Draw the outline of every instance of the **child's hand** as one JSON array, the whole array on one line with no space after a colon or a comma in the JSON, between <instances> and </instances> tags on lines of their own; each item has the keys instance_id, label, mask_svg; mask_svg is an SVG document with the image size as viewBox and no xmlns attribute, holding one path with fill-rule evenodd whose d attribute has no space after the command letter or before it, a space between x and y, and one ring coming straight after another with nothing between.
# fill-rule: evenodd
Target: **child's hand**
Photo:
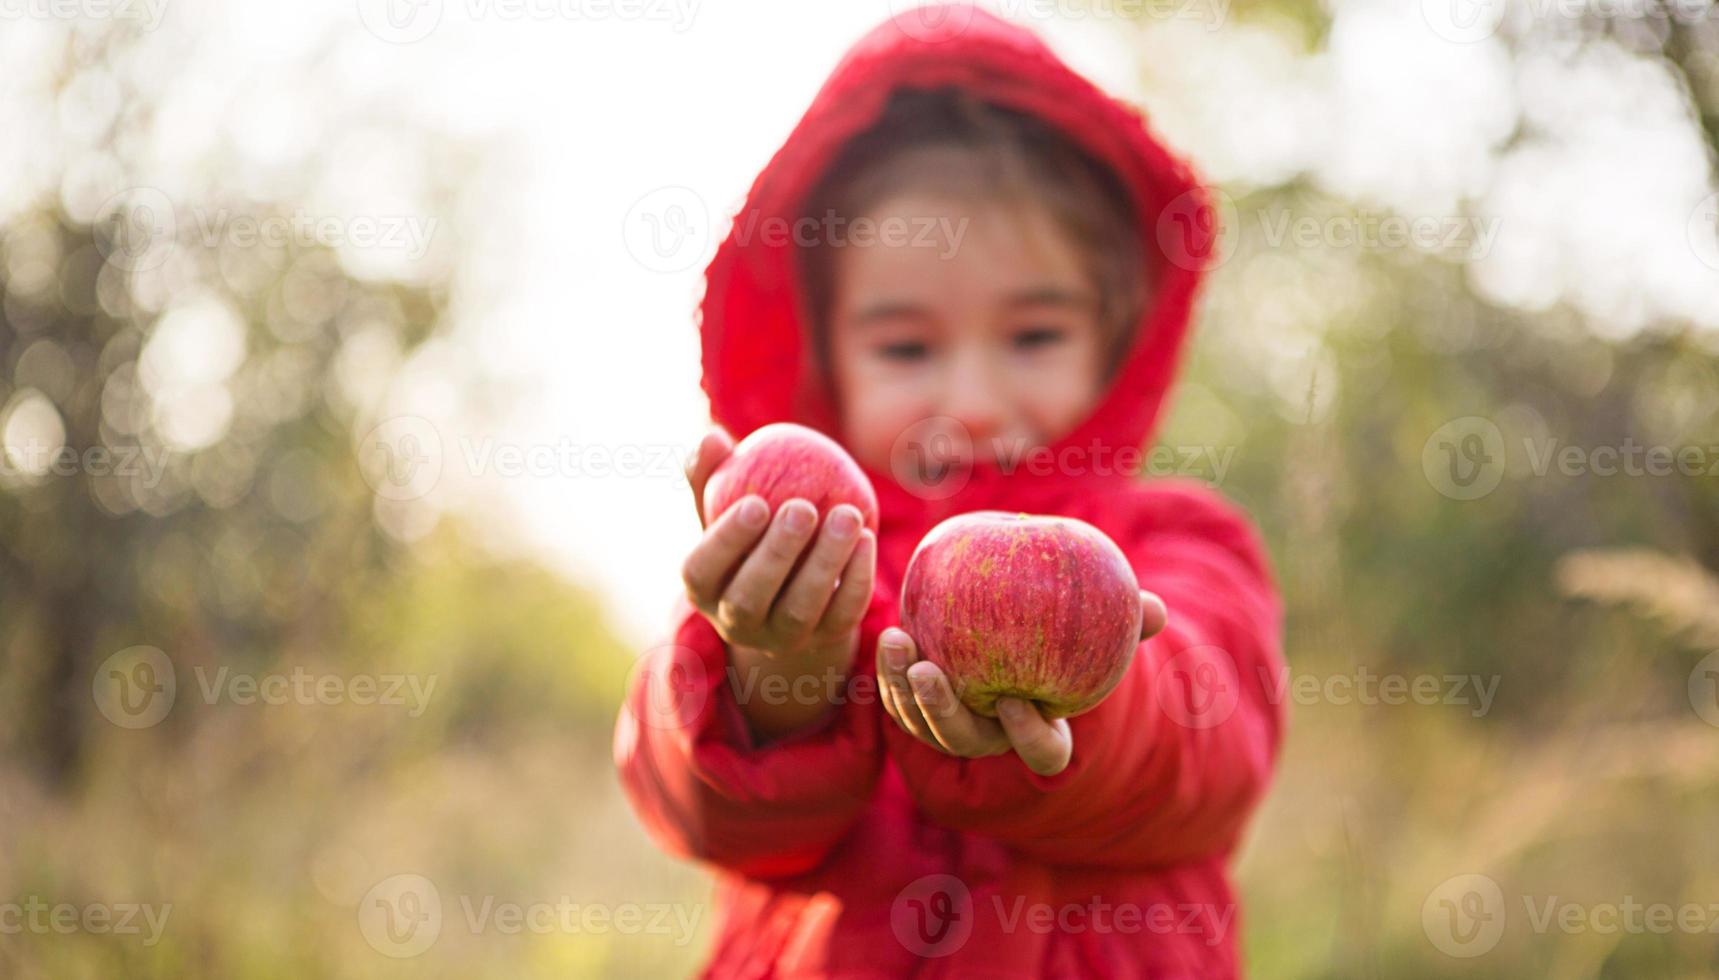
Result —
<instances>
[{"instance_id":1,"label":"child's hand","mask_svg":"<svg viewBox=\"0 0 1719 980\"><path fill-rule=\"evenodd\" d=\"M860 623L872 595L876 540L857 508L844 503L831 509L819 531L817 509L807 500L795 499L782 504L772 521L767 502L756 494L745 497L708 523L702 505L705 482L733 449L733 440L720 429L705 436L686 471L705 534L684 562L682 576L690 599L732 648L760 652L774 661L804 661L807 668L835 665L845 668L857 645ZM790 580L790 574L803 552L806 558Z\"/></svg>"},{"instance_id":2,"label":"child's hand","mask_svg":"<svg viewBox=\"0 0 1719 980\"><path fill-rule=\"evenodd\" d=\"M915 641L900 628L889 628L878 638L877 673L884 708L902 729L929 745L955 757L976 758L1016 752L1029 769L1042 776L1053 776L1066 768L1072 756L1072 736L1067 719L1046 720L1031 703L1015 698L1002 698L997 704L999 718L993 719L974 713L960 701L943 671L930 661L918 662ZM1142 641L1160 632L1167 623L1167 609L1159 597L1142 589Z\"/></svg>"}]
</instances>

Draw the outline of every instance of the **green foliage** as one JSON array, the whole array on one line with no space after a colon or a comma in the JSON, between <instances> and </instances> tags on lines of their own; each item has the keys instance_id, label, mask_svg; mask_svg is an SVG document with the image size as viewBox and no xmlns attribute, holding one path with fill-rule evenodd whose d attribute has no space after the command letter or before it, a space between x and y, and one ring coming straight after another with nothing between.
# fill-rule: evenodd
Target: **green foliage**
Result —
<instances>
[{"instance_id":1,"label":"green foliage","mask_svg":"<svg viewBox=\"0 0 1719 980\"><path fill-rule=\"evenodd\" d=\"M688 973L700 959L713 916L704 875L659 854L636 825L614 782L607 738L633 659L588 591L529 563L492 556L480 525L448 519L424 535L421 504L382 500L365 481L354 447L370 420L362 350L414 351L444 335L449 283L359 276L326 247L183 245L160 267L126 269L127 227L78 220L52 192L0 226L0 421L24 398L49 409L69 449L144 452L161 466L140 474L4 475L0 498L0 900L172 905L160 943L80 931L4 937L0 977L650 976ZM1288 609L1289 734L1276 783L1240 858L1249 972L1262 977L1711 977L1716 949L1709 934L1536 930L1526 907L1556 897L1590 910L1626 900L1708 906L1719 900L1715 729L1692 699L1702 660L1718 647L1719 486L1712 475L1602 476L1536 466L1533 453L1636 442L1719 453L1719 378L1709 342L1683 324L1662 324L1631 341L1604 340L1573 310L1499 310L1474 295L1462 264L1421 252L1272 246L1251 222L1209 288L1195 348L1160 441L1227 460L1219 486L1261 523ZM142 363L166 312L198 299L233 311L243 338L222 385L234 398L216 436L186 449L184 435L223 409L166 421ZM603 906L662 903L690 917L691 929L668 936L560 929L545 935L467 929L468 903L554 904L562 899ZM443 897L444 928L430 953L396 960L365 938L361 920L370 889L401 873L427 876ZM1472 960L1448 956L1433 943L1424 913L1440 884L1465 873L1490 876L1506 896L1507 926L1496 947ZM95 697L106 657L141 644L161 649L175 667L179 694L160 724L127 730L104 714ZM1510 459L1495 490L1459 500L1438 489L1435 432L1467 415L1496 424ZM241 703L213 678L292 676L416 681L422 701ZM1677 26L1660 53L1686 82L1710 147L1719 95L1710 34ZM1316 52L1330 24L1329 5L1297 0L1237 0L1235 23L1285 30ZM1242 211L1353 218L1357 206L1296 185L1236 192ZM91 32L67 40L62 88L126 55L127 38ZM1438 678L1437 701L1390 703L1330 685L1363 677ZM153 111L147 93L126 92L102 165L121 167ZM177 201L259 218L288 214L307 188L295 186L275 200ZM1452 676L1494 685L1495 698L1447 697Z\"/></svg>"}]
</instances>

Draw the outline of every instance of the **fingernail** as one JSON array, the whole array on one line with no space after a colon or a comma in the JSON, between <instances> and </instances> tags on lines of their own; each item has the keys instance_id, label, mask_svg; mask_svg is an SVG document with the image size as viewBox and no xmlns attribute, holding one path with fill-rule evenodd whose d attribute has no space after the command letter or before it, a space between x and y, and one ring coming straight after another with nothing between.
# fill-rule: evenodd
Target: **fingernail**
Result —
<instances>
[{"instance_id":1,"label":"fingernail","mask_svg":"<svg viewBox=\"0 0 1719 980\"><path fill-rule=\"evenodd\" d=\"M845 505L840 505L833 511L828 521L829 532L834 537L840 540L847 540L853 537L858 532L860 525L859 515L852 507Z\"/></svg>"},{"instance_id":2,"label":"fingernail","mask_svg":"<svg viewBox=\"0 0 1719 980\"><path fill-rule=\"evenodd\" d=\"M884 656L887 665L893 670L902 671L907 665L907 652L905 644L898 635L892 633L884 635L883 644Z\"/></svg>"},{"instance_id":3,"label":"fingernail","mask_svg":"<svg viewBox=\"0 0 1719 980\"><path fill-rule=\"evenodd\" d=\"M916 695L921 699L929 703L934 701L936 697L936 687L931 678L925 673L914 675L909 672L908 677Z\"/></svg>"},{"instance_id":4,"label":"fingernail","mask_svg":"<svg viewBox=\"0 0 1719 980\"><path fill-rule=\"evenodd\" d=\"M996 706L999 714L1011 720L1019 720L1026 706L1020 701L1013 698L1005 698L998 701Z\"/></svg>"},{"instance_id":5,"label":"fingernail","mask_svg":"<svg viewBox=\"0 0 1719 980\"><path fill-rule=\"evenodd\" d=\"M762 527L767 521L769 517L769 508L761 497L749 496L740 503L740 520L745 526L755 529Z\"/></svg>"},{"instance_id":6,"label":"fingernail","mask_svg":"<svg viewBox=\"0 0 1719 980\"><path fill-rule=\"evenodd\" d=\"M703 444L702 439L693 449L689 455L684 468L686 473L690 475L696 470Z\"/></svg>"},{"instance_id":7,"label":"fingernail","mask_svg":"<svg viewBox=\"0 0 1719 980\"><path fill-rule=\"evenodd\" d=\"M815 511L808 503L792 501L784 505L784 524L788 530L797 534L804 533L811 529L816 519Z\"/></svg>"}]
</instances>

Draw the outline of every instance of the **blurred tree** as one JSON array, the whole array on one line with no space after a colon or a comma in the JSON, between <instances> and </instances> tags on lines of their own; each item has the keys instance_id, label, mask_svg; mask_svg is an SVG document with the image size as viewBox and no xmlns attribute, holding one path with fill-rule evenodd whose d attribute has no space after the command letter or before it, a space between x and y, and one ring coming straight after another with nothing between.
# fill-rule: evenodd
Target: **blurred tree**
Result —
<instances>
[{"instance_id":1,"label":"blurred tree","mask_svg":"<svg viewBox=\"0 0 1719 980\"><path fill-rule=\"evenodd\" d=\"M385 224L401 215L344 214L334 242L302 204L323 173L354 162L339 152L312 158L312 167L243 194L214 176L169 194L149 184L135 157L146 155L169 80L151 75L151 90L124 86L128 66L159 67L160 51L135 32L84 26L68 31L47 99L107 120L99 133L42 132L44 158L62 158L66 173L0 224L0 576L0 737L56 783L76 781L90 724L101 725L91 683L104 657L141 643L165 649L182 672L202 664L260 668L287 655L380 657L412 633L415 616L434 615L450 641L484 616L492 633L480 660L500 664L548 639L538 628L558 620L531 589L514 592L514 615L502 615L508 594L460 605L449 596L398 614L388 631L377 628L422 561L408 546L438 520L434 502L391 483L403 477L393 443L367 440L396 371L432 338L444 336L449 265L426 262L411 277L394 277L357 236L364 220ZM565 585L558 595L585 625L559 676L594 680L578 703L605 720L629 657L609 636L594 601ZM448 197L470 171L472 151L440 136L419 230L436 230L435 248L452 248ZM371 145L417 146L427 137L354 105L326 125L355 127ZM495 562L460 547L452 530L453 579ZM560 683L514 678L505 690L542 694ZM85 105L90 90L109 92L107 112ZM93 173L106 201L96 205L85 182ZM480 698L469 711L503 707ZM481 383L439 376L441 385ZM321 138L340 147L337 127Z\"/></svg>"}]
</instances>

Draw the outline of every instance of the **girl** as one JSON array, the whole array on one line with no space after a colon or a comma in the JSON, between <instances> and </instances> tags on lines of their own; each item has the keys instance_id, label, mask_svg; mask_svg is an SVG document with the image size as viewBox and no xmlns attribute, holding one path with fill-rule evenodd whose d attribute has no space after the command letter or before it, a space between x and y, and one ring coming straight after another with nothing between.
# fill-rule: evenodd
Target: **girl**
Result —
<instances>
[{"instance_id":1,"label":"girl","mask_svg":"<svg viewBox=\"0 0 1719 980\"><path fill-rule=\"evenodd\" d=\"M682 570L688 597L669 646L643 671L618 724L614 751L624 787L647 830L668 850L712 865L722 914L706 976L1235 977L1238 913L1227 865L1274 768L1283 722L1271 682L1281 671L1279 605L1256 534L1240 514L1199 485L1140 480L1134 470L1173 377L1200 275L1199 213L1205 193L1136 114L1061 64L1035 36L969 7L950 7L936 23L916 11L881 25L849 52L752 188L743 216L710 265L702 311L704 382L717 423L688 468L695 500L737 436L774 421L797 421L836 436L869 472L882 506L876 535L845 505L821 515L805 500L770 509L756 497L713 517ZM1123 683L1091 712L1048 721L1029 703L1006 698L995 720L969 712L897 624L898 589L913 546L943 517L984 508L1066 515L1097 525L1124 549L1144 589L1144 637ZM814 241L746 233L770 225L819 229Z\"/></svg>"}]
</instances>

